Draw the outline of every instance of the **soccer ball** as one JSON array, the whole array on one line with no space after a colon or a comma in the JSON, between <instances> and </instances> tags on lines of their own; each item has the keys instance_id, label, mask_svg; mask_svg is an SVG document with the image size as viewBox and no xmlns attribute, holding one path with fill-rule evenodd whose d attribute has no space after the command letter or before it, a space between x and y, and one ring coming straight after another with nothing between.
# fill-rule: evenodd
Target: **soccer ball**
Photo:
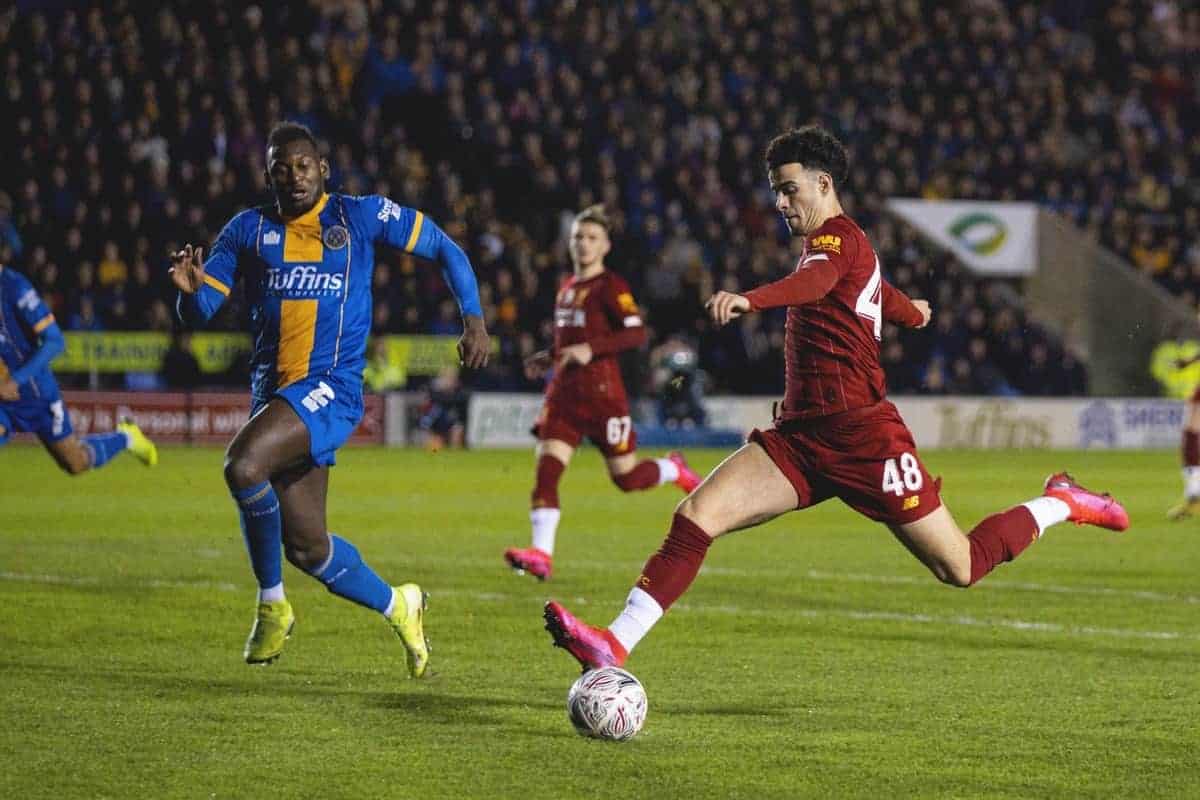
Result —
<instances>
[{"instance_id":1,"label":"soccer ball","mask_svg":"<svg viewBox=\"0 0 1200 800\"><path fill-rule=\"evenodd\" d=\"M567 699L568 715L577 732L584 736L615 741L625 741L637 734L644 724L648 708L648 701L643 687L636 677L622 669L610 666L586 672L571 686Z\"/></svg>"}]
</instances>

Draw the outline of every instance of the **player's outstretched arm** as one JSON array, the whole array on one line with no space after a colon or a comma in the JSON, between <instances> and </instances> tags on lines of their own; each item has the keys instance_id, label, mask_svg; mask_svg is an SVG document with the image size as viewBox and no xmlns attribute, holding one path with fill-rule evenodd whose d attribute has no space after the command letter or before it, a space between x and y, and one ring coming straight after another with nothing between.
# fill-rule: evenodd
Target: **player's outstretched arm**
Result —
<instances>
[{"instance_id":1,"label":"player's outstretched arm","mask_svg":"<svg viewBox=\"0 0 1200 800\"><path fill-rule=\"evenodd\" d=\"M22 298L17 307L17 312L31 331L39 337L38 347L23 363L13 369L11 375L6 367L0 375L0 400L14 401L20 398L20 386L28 382L48 366L65 348L65 340L53 314L30 284L18 275L18 295Z\"/></svg>"},{"instance_id":2,"label":"player's outstretched arm","mask_svg":"<svg viewBox=\"0 0 1200 800\"><path fill-rule=\"evenodd\" d=\"M471 368L480 368L486 365L490 354L491 342L486 330L476 277L466 253L434 221L418 210L402 206L383 196L373 195L358 199L356 207L373 240L421 258L438 262L442 269L443 276L458 303L463 320L464 332L457 346L461 364Z\"/></svg>"},{"instance_id":3,"label":"player's outstretched arm","mask_svg":"<svg viewBox=\"0 0 1200 800\"><path fill-rule=\"evenodd\" d=\"M237 273L237 255L230 230L235 223L231 222L221 234L206 261L203 248L188 245L171 255L171 266L169 273L175 286L179 291L176 304L177 315L182 322L193 328L203 327L217 312L224 303L229 294Z\"/></svg>"},{"instance_id":4,"label":"player's outstretched arm","mask_svg":"<svg viewBox=\"0 0 1200 800\"><path fill-rule=\"evenodd\" d=\"M19 387L27 382L46 367L65 350L65 339L57 323L52 321L40 332L40 343L38 347L23 364L9 375L7 381L0 380L0 400L19 400Z\"/></svg>"},{"instance_id":5,"label":"player's outstretched arm","mask_svg":"<svg viewBox=\"0 0 1200 800\"><path fill-rule=\"evenodd\" d=\"M717 291L705 304L705 308L713 322L719 326L723 326L734 319L753 310L751 301L744 295L723 291Z\"/></svg>"},{"instance_id":6,"label":"player's outstretched arm","mask_svg":"<svg viewBox=\"0 0 1200 800\"><path fill-rule=\"evenodd\" d=\"M931 319L932 311L928 301L922 300L911 300L905 293L883 280L881 303L884 321L891 322L907 327L917 329L925 327Z\"/></svg>"}]
</instances>

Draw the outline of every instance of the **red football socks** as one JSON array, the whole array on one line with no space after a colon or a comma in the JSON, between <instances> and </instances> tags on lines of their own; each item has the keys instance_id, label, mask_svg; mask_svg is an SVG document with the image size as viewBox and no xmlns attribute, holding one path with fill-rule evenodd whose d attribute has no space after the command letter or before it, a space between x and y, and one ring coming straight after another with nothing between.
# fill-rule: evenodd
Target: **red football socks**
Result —
<instances>
[{"instance_id":1,"label":"red football socks","mask_svg":"<svg viewBox=\"0 0 1200 800\"><path fill-rule=\"evenodd\" d=\"M1182 446L1183 466L1188 467L1200 466L1200 433L1188 430L1184 430L1182 440Z\"/></svg>"},{"instance_id":2,"label":"red football socks","mask_svg":"<svg viewBox=\"0 0 1200 800\"><path fill-rule=\"evenodd\" d=\"M543 455L538 458L536 469L535 486L531 496L531 505L533 509L544 508L559 508L558 484L565 469L565 464L553 456Z\"/></svg>"},{"instance_id":3,"label":"red football socks","mask_svg":"<svg viewBox=\"0 0 1200 800\"><path fill-rule=\"evenodd\" d=\"M1011 561L1038 538L1039 530L1033 514L1025 506L1018 506L987 517L974 528L969 535L971 562L971 584L976 583L1001 562Z\"/></svg>"},{"instance_id":4,"label":"red football socks","mask_svg":"<svg viewBox=\"0 0 1200 800\"><path fill-rule=\"evenodd\" d=\"M712 540L700 527L686 517L676 513L667 537L657 552L646 563L636 585L652 597L665 612L687 589L697 574Z\"/></svg>"},{"instance_id":5,"label":"red football socks","mask_svg":"<svg viewBox=\"0 0 1200 800\"><path fill-rule=\"evenodd\" d=\"M660 475L660 469L656 461L648 459L640 462L630 471L621 475L611 477L613 481L622 491L628 492L647 489L656 487L659 483Z\"/></svg>"}]
</instances>

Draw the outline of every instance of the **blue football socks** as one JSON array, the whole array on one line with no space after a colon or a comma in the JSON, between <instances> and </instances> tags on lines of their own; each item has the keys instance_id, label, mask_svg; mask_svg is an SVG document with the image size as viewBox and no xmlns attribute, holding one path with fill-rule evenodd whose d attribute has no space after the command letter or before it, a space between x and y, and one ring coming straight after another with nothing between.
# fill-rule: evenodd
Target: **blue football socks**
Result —
<instances>
[{"instance_id":1,"label":"blue football socks","mask_svg":"<svg viewBox=\"0 0 1200 800\"><path fill-rule=\"evenodd\" d=\"M92 469L100 468L121 452L127 449L129 440L125 432L116 431L107 433L82 436L82 443L92 452Z\"/></svg>"},{"instance_id":2,"label":"blue football socks","mask_svg":"<svg viewBox=\"0 0 1200 800\"><path fill-rule=\"evenodd\" d=\"M392 588L364 563L358 551L352 543L330 532L330 553L325 563L310 573L322 582L330 592L381 613L386 613L392 599Z\"/></svg>"},{"instance_id":3,"label":"blue football socks","mask_svg":"<svg viewBox=\"0 0 1200 800\"><path fill-rule=\"evenodd\" d=\"M231 493L238 505L243 535L254 573L261 589L269 589L282 583L281 517L278 499L270 481L265 481L257 485Z\"/></svg>"}]
</instances>

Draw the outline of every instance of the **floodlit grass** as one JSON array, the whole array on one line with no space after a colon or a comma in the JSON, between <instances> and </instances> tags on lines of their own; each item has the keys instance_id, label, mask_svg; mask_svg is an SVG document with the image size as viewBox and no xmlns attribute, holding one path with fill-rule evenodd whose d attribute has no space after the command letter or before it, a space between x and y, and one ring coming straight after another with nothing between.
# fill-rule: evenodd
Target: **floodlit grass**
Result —
<instances>
[{"instance_id":1,"label":"floodlit grass","mask_svg":"<svg viewBox=\"0 0 1200 800\"><path fill-rule=\"evenodd\" d=\"M643 734L622 746L579 739L565 717L564 697L578 670L541 629L541 604L551 595L596 623L611 620L646 556L659 545L678 496L673 487L624 496L608 483L596 453L581 452L565 477L555 580L544 585L509 573L499 556L505 546L528 542L527 501L533 462L528 452L440 453L355 449L342 451L331 481L330 528L353 541L385 579L418 581L433 595L428 620L435 678L407 681L400 646L381 619L332 596L289 565L284 572L299 624L281 659L270 667L246 667L240 653L253 613L254 587L216 449L166 449L153 472L126 456L102 471L71 480L38 449L13 445L0 451L0 715L0 798L469 798L1200 797L1200 521L1170 525L1162 514L1180 490L1175 453L925 453L930 471L945 475L944 498L963 525L1037 494L1045 474L1067 465L1087 484L1111 490L1127 503L1134 523L1127 535L1063 525L969 592L941 586L882 528L833 501L715 544L696 585L632 656L628 666L646 685L651 708ZM697 468L710 469L725 453L692 453Z\"/></svg>"}]
</instances>

